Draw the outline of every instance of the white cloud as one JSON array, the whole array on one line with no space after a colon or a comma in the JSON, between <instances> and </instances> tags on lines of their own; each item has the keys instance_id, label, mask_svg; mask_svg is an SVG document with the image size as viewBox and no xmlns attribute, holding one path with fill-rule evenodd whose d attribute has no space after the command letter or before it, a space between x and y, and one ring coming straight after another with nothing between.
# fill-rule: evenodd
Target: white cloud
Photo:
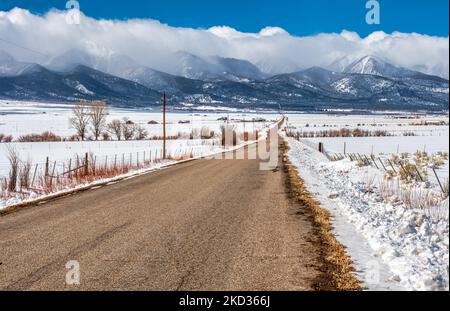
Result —
<instances>
[{"instance_id":1,"label":"white cloud","mask_svg":"<svg viewBox=\"0 0 450 311\"><path fill-rule=\"evenodd\" d=\"M370 54L378 56L396 65L420 70L430 74L440 75L449 78L449 38L428 36L414 33L393 33L375 32L363 39L356 33L344 30L340 33L323 34L301 37L291 35L280 27L266 27L258 33L244 33L226 26L219 26L208 29L177 28L149 19L111 20L98 20L82 15L80 25L70 25L66 23L65 13L60 11L52 11L42 16L35 15L26 10L16 8L6 12L0 12L0 38L38 51L51 56L55 56L73 48L86 49L100 55L115 53L128 55L141 63L159 70L174 71L173 52L185 51L202 56L216 55L250 60L266 71L274 73L293 71L313 66L322 66L326 67L338 59L347 61ZM44 61L42 56L0 41L0 47L20 59L30 61Z\"/></svg>"}]
</instances>

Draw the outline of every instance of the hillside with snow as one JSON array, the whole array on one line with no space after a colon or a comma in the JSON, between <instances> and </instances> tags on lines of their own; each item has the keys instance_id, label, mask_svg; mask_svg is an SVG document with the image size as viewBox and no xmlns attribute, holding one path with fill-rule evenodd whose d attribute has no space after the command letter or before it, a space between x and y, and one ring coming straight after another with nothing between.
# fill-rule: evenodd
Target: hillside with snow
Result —
<instances>
[{"instance_id":1,"label":"hillside with snow","mask_svg":"<svg viewBox=\"0 0 450 311\"><path fill-rule=\"evenodd\" d=\"M176 60L176 71L171 73L160 71L140 64L126 55L111 53L100 55L78 50L71 50L42 64L21 63L5 52L0 53L0 98L14 100L59 101L66 102L101 99L113 105L131 108L146 105L159 105L162 93L166 93L174 104L179 106L208 104L212 106L222 106L241 109L259 109L276 110L280 107L289 110L360 109L409 110L424 110L435 111L448 110L448 80L392 65L372 56L367 56L348 65L342 72L329 70L319 67L314 67L292 73L288 73L270 76L248 61L213 56L205 58L181 51L172 55Z\"/></svg>"}]
</instances>

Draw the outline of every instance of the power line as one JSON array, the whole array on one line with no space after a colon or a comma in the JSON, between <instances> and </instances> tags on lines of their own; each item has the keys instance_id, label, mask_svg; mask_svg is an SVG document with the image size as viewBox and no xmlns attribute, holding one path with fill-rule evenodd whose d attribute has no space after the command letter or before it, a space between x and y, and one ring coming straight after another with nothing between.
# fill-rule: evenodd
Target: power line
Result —
<instances>
[{"instance_id":1,"label":"power line","mask_svg":"<svg viewBox=\"0 0 450 311\"><path fill-rule=\"evenodd\" d=\"M39 54L45 57L48 57L49 55L32 49L27 47L25 47L10 41L2 38L0 36L0 41L1 41L6 43L17 47L34 53Z\"/></svg>"}]
</instances>

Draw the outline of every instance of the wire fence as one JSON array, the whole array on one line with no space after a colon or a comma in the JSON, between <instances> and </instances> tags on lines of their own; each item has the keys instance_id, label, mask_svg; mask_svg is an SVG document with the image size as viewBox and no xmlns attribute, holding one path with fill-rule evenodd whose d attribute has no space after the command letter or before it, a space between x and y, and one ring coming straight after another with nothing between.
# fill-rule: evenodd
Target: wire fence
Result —
<instances>
[{"instance_id":1,"label":"wire fence","mask_svg":"<svg viewBox=\"0 0 450 311\"><path fill-rule=\"evenodd\" d=\"M362 166L370 166L382 171L386 174L391 175L399 175L403 178L410 179L422 182L427 182L429 179L428 173L414 163L404 163L401 161L394 161L388 158L384 158L373 154L368 155L361 153L336 153L328 150L322 142L315 142L302 138L297 135L288 135L288 136L293 138L307 146L322 153L329 161L339 161L345 159L357 162ZM431 166L432 175L444 196L449 197L449 181L448 179L444 181L440 178L438 173L435 167Z\"/></svg>"},{"instance_id":2,"label":"wire fence","mask_svg":"<svg viewBox=\"0 0 450 311\"><path fill-rule=\"evenodd\" d=\"M0 181L0 189L3 192L28 192L47 193L56 191L67 187L81 184L104 178L109 178L124 174L134 170L151 168L166 161L174 161L192 158L197 155L201 155L208 152L209 148L204 148L210 144L205 142L205 145L188 146L190 145L182 146L166 151L166 156L164 159L163 148L155 148L143 151L129 152L125 152L101 156L97 156L89 152L62 160L54 160L49 156L42 162L34 162L21 160L18 153L13 150L9 153L10 163L10 168L8 176L3 177ZM216 145L212 141L210 145Z\"/></svg>"}]
</instances>

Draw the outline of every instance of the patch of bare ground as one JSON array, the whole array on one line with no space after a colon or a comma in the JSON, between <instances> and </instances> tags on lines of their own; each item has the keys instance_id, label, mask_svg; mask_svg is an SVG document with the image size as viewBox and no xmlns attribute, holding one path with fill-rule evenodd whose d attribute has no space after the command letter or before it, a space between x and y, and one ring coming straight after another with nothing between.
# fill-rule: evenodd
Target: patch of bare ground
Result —
<instances>
[{"instance_id":1,"label":"patch of bare ground","mask_svg":"<svg viewBox=\"0 0 450 311\"><path fill-rule=\"evenodd\" d=\"M354 274L355 270L351 259L346 252L345 247L336 238L333 233L333 228L331 222L331 216L329 212L321 207L320 203L313 197L306 187L303 180L299 177L297 169L290 163L286 155L289 148L287 142L283 142L282 146L284 169L287 175L287 179L286 183L288 190L294 199L298 200L299 203L307 208L307 212L311 214L315 230L319 239L321 256L320 257L323 261L321 264L321 269L322 274L314 280L313 287L319 291L357 291L362 290L361 284Z\"/></svg>"}]
</instances>

